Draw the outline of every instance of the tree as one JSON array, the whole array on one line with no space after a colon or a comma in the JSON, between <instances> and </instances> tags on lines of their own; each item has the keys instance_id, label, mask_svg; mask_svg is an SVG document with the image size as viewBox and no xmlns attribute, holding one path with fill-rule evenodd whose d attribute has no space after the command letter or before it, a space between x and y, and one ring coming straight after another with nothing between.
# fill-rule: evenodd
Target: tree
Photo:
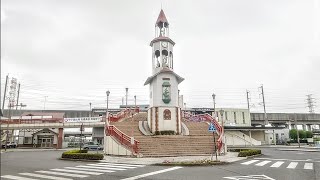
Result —
<instances>
[{"instance_id":1,"label":"tree","mask_svg":"<svg viewBox=\"0 0 320 180\"><path fill-rule=\"evenodd\" d=\"M291 129L289 132L289 137L292 139L297 140L297 130L295 129Z\"/></svg>"},{"instance_id":2,"label":"tree","mask_svg":"<svg viewBox=\"0 0 320 180\"><path fill-rule=\"evenodd\" d=\"M313 137L313 133L310 131L306 131L306 138L312 138Z\"/></svg>"},{"instance_id":3,"label":"tree","mask_svg":"<svg viewBox=\"0 0 320 180\"><path fill-rule=\"evenodd\" d=\"M299 130L299 138L301 139L305 139L306 137L306 131L302 130Z\"/></svg>"}]
</instances>

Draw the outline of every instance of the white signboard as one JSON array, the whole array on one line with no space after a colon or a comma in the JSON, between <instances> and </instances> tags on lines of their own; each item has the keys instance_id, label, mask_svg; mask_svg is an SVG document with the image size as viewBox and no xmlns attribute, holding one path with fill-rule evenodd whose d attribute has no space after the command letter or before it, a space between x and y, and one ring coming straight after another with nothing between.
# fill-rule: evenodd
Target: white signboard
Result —
<instances>
[{"instance_id":1,"label":"white signboard","mask_svg":"<svg viewBox=\"0 0 320 180\"><path fill-rule=\"evenodd\" d=\"M64 122L101 122L102 118L100 117L81 117L77 118L64 118Z\"/></svg>"}]
</instances>

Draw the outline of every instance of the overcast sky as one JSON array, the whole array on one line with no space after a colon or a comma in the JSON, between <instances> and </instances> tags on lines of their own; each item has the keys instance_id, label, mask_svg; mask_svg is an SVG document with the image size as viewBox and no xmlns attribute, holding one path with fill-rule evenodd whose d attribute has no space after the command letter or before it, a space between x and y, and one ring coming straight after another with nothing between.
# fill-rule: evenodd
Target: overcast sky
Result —
<instances>
[{"instance_id":1,"label":"overcast sky","mask_svg":"<svg viewBox=\"0 0 320 180\"><path fill-rule=\"evenodd\" d=\"M251 111L262 112L260 91L258 87L264 85L267 112L308 112L306 94L312 94L318 104L314 111L320 112L320 0L235 0L161 1L141 0L137 1L79 0L44 1L22 0L1 0L1 97L2 97L6 75L17 78L21 85L20 102L27 104L27 109L44 109L44 96L47 96L46 109L89 109L89 102L94 107L106 107L106 90L110 90L110 107L119 107L125 94L125 87L129 88L129 104L133 104L133 96L137 95L137 104L148 104L148 87L143 85L147 77L151 75L151 48L149 44L154 37L154 25L162 6L170 24L170 38L176 42L174 49L174 71L186 79L179 86L187 107L213 107L212 93L216 93L216 107L224 107L247 108L246 89L250 91Z\"/></svg>"}]
</instances>

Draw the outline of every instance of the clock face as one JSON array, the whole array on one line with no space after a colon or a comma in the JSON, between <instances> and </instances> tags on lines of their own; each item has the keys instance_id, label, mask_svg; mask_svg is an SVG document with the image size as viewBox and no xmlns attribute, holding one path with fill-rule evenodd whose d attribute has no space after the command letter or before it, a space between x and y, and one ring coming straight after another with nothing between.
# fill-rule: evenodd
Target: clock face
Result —
<instances>
[{"instance_id":1,"label":"clock face","mask_svg":"<svg viewBox=\"0 0 320 180\"><path fill-rule=\"evenodd\" d=\"M162 47L166 48L167 46L167 42L162 42Z\"/></svg>"}]
</instances>

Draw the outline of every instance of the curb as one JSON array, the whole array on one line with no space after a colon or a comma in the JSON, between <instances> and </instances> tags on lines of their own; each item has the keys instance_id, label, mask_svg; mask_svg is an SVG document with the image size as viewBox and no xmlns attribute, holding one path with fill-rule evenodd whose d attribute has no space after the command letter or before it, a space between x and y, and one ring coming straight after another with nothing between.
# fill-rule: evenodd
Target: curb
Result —
<instances>
[{"instance_id":1,"label":"curb","mask_svg":"<svg viewBox=\"0 0 320 180\"><path fill-rule=\"evenodd\" d=\"M94 160L80 159L75 159L61 158L56 158L59 160L69 161L73 161L88 162L101 162L101 160Z\"/></svg>"},{"instance_id":2,"label":"curb","mask_svg":"<svg viewBox=\"0 0 320 180\"><path fill-rule=\"evenodd\" d=\"M276 150L283 151L296 151L309 152L320 152L320 150L306 149L278 149Z\"/></svg>"},{"instance_id":3,"label":"curb","mask_svg":"<svg viewBox=\"0 0 320 180\"><path fill-rule=\"evenodd\" d=\"M188 163L186 162L181 161L181 162L165 163L159 163L151 164L151 166L180 166L184 167L199 166L199 167L206 166L211 166L222 165L231 164L228 162L222 161L211 164L200 163L192 164L180 164L183 163Z\"/></svg>"}]
</instances>

